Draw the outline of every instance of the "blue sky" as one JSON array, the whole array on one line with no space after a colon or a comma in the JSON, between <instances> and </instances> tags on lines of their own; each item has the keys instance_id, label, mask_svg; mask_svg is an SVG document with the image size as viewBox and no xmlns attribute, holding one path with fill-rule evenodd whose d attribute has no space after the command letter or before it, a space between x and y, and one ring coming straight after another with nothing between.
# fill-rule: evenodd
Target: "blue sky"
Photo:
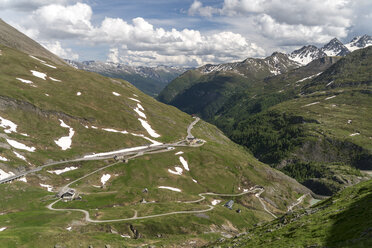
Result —
<instances>
[{"instance_id":1,"label":"blue sky","mask_svg":"<svg viewBox=\"0 0 372 248\"><path fill-rule=\"evenodd\" d=\"M0 17L63 58L78 60L98 60L124 63L134 65L156 66L161 64L183 66L197 66L207 63L222 63L242 60L248 57L261 57L269 55L275 51L287 52L307 44L321 45L336 37L345 43L356 35L371 34L372 12L372 1L366 0L223 0L82 0L0 0Z\"/></svg>"}]
</instances>

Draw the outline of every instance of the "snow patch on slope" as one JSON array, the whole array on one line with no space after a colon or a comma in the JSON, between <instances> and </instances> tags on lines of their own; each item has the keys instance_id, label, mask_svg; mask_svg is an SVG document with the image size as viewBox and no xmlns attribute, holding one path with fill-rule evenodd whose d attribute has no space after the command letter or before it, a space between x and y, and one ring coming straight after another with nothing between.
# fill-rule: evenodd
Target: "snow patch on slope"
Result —
<instances>
[{"instance_id":1,"label":"snow patch on slope","mask_svg":"<svg viewBox=\"0 0 372 248\"><path fill-rule=\"evenodd\" d=\"M73 135L74 137L75 132L72 128L63 122L63 120L59 119L61 123L60 124L61 127L65 128L69 128L69 136L62 137L59 139L54 141L62 150L66 150L71 148L72 140Z\"/></svg>"},{"instance_id":2,"label":"snow patch on slope","mask_svg":"<svg viewBox=\"0 0 372 248\"><path fill-rule=\"evenodd\" d=\"M0 127L4 128L4 132L9 134L13 132L16 133L17 131L17 125L13 122L4 118L3 119L0 115Z\"/></svg>"},{"instance_id":3,"label":"snow patch on slope","mask_svg":"<svg viewBox=\"0 0 372 248\"><path fill-rule=\"evenodd\" d=\"M49 185L43 184L40 183L40 186L46 188L47 188L48 193L49 192L52 192L53 188L53 187Z\"/></svg>"},{"instance_id":4,"label":"snow patch on slope","mask_svg":"<svg viewBox=\"0 0 372 248\"><path fill-rule=\"evenodd\" d=\"M182 175L183 169L180 167L175 167L175 172L174 170L168 169L168 172L172 174L178 175Z\"/></svg>"},{"instance_id":5,"label":"snow patch on slope","mask_svg":"<svg viewBox=\"0 0 372 248\"><path fill-rule=\"evenodd\" d=\"M24 150L31 152L33 152L37 149L34 147L29 147L19 142L14 140L6 139L6 140L9 144L10 145L15 148L17 149Z\"/></svg>"},{"instance_id":6,"label":"snow patch on slope","mask_svg":"<svg viewBox=\"0 0 372 248\"><path fill-rule=\"evenodd\" d=\"M33 82L29 80L27 80L20 78L15 78L18 80L24 83L29 84L33 84Z\"/></svg>"},{"instance_id":7,"label":"snow patch on slope","mask_svg":"<svg viewBox=\"0 0 372 248\"><path fill-rule=\"evenodd\" d=\"M111 175L109 174L104 174L103 176L102 174L101 181L102 185L105 185L107 181L111 178Z\"/></svg>"},{"instance_id":8,"label":"snow patch on slope","mask_svg":"<svg viewBox=\"0 0 372 248\"><path fill-rule=\"evenodd\" d=\"M140 121L142 126L144 127L151 137L157 138L161 136L160 135L156 133L156 132L147 121L140 118L137 119Z\"/></svg>"},{"instance_id":9,"label":"snow patch on slope","mask_svg":"<svg viewBox=\"0 0 372 248\"><path fill-rule=\"evenodd\" d=\"M179 159L185 170L189 171L189 166L187 161L181 156L180 155Z\"/></svg>"},{"instance_id":10,"label":"snow patch on slope","mask_svg":"<svg viewBox=\"0 0 372 248\"><path fill-rule=\"evenodd\" d=\"M24 156L20 154L15 151L12 152L16 155L16 157L22 160L27 161L25 157Z\"/></svg>"},{"instance_id":11,"label":"snow patch on slope","mask_svg":"<svg viewBox=\"0 0 372 248\"><path fill-rule=\"evenodd\" d=\"M46 80L47 75L44 73L33 70L30 70L33 75L34 76L40 78L44 80Z\"/></svg>"},{"instance_id":12,"label":"snow patch on slope","mask_svg":"<svg viewBox=\"0 0 372 248\"><path fill-rule=\"evenodd\" d=\"M8 173L4 171L1 169L0 170L0 180L10 177L16 175L12 172L8 172Z\"/></svg>"},{"instance_id":13,"label":"snow patch on slope","mask_svg":"<svg viewBox=\"0 0 372 248\"><path fill-rule=\"evenodd\" d=\"M49 170L46 172L53 174L59 175L66 172L78 169L78 167L70 166L72 167L67 167L63 169L50 171Z\"/></svg>"},{"instance_id":14,"label":"snow patch on slope","mask_svg":"<svg viewBox=\"0 0 372 248\"><path fill-rule=\"evenodd\" d=\"M159 186L158 188L162 189L166 189L177 192L181 192L181 190L177 188L165 186Z\"/></svg>"}]
</instances>

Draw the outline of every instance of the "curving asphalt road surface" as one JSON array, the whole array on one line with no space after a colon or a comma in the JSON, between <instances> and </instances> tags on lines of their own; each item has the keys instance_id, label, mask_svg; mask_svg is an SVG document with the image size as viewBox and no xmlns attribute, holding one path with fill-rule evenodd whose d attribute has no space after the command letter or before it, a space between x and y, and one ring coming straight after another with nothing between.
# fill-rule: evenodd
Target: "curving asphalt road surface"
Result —
<instances>
[{"instance_id":1,"label":"curving asphalt road surface","mask_svg":"<svg viewBox=\"0 0 372 248\"><path fill-rule=\"evenodd\" d=\"M216 207L209 205L205 205L209 207L206 209L199 210L181 211L177 211L160 214L144 216L140 217L137 216L137 210L135 210L134 216L129 218L125 218L108 220L92 220L88 211L81 209L57 209L52 207L58 202L62 199L58 199L47 206L47 208L53 211L75 211L83 213L87 222L96 223L121 222L119 221L139 220L153 218L181 214L189 214L202 213L210 211ZM221 196L234 197L243 195L253 193L258 190L261 192L254 194L260 201L262 205L266 212L267 212L276 218L266 207L266 206L259 196L264 192L264 189L258 186L255 186L248 191L236 194L228 194L214 193L210 192L197 194L201 197L197 200L180 202L184 204L188 204L197 203L205 200L207 198L204 196ZM105 169L115 165L120 162L116 162L96 170L92 172L85 175L84 176L69 183L62 188L62 190L68 190L69 186L97 172ZM187 138L194 138L191 131L194 126L201 118L196 118L189 126L187 130ZM146 153L143 151L137 151L137 154L128 159L130 159L143 155ZM154 153L154 151L146 151L149 153ZM158 151L163 153L164 151ZM174 144L171 145L174 146Z\"/></svg>"},{"instance_id":2,"label":"curving asphalt road surface","mask_svg":"<svg viewBox=\"0 0 372 248\"><path fill-rule=\"evenodd\" d=\"M10 177L0 180L0 184L7 183L33 173L38 172L47 167L62 164L74 162L86 161L99 160L103 160L113 158L116 156L141 155L148 153L152 153L165 152L171 147L175 147L190 146L187 143L187 138L194 137L191 132L191 131L194 126L201 118L197 118L187 127L187 136L186 140L182 140L174 143L161 144L157 145L151 145L144 147L139 147L136 149L131 151L121 152L120 151L110 153L110 155L105 155L93 157L83 157L72 159L47 163L34 169L20 173ZM203 145L204 144L197 144L191 146L195 147ZM135 148L137 147L132 147Z\"/></svg>"}]
</instances>

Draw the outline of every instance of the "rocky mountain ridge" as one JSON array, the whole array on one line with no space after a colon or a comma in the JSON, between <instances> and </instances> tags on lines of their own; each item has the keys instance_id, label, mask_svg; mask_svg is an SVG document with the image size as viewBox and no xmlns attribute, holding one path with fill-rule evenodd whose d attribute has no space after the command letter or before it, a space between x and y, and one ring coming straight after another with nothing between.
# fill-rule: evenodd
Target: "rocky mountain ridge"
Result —
<instances>
[{"instance_id":1,"label":"rocky mountain ridge","mask_svg":"<svg viewBox=\"0 0 372 248\"><path fill-rule=\"evenodd\" d=\"M162 65L154 67L138 66L132 66L121 63L106 62L96 61L86 61L80 62L69 60L64 60L69 64L75 68L87 71L99 73L99 74L110 77L123 79L128 81L141 90L147 94L151 96L156 96L168 83L181 74L191 68L187 68L168 66Z\"/></svg>"},{"instance_id":2,"label":"rocky mountain ridge","mask_svg":"<svg viewBox=\"0 0 372 248\"><path fill-rule=\"evenodd\" d=\"M289 54L288 53L289 58L303 65L305 65L316 59L327 56L344 56L355 50L365 48L372 45L372 37L368 35L358 36L352 39L351 43L344 44L336 38L334 38L329 42L323 46L324 47L319 48L313 45L308 45L296 50Z\"/></svg>"}]
</instances>

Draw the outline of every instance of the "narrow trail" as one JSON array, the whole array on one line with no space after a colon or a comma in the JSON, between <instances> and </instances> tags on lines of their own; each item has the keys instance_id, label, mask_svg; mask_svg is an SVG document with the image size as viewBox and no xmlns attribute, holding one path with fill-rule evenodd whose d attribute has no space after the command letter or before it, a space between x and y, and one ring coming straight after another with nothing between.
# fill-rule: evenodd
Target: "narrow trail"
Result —
<instances>
[{"instance_id":1,"label":"narrow trail","mask_svg":"<svg viewBox=\"0 0 372 248\"><path fill-rule=\"evenodd\" d=\"M289 206L287 211L289 212L293 210L293 208L302 203L306 196L311 195L308 193L306 194L305 194L298 198L296 202L295 202Z\"/></svg>"},{"instance_id":2,"label":"narrow trail","mask_svg":"<svg viewBox=\"0 0 372 248\"><path fill-rule=\"evenodd\" d=\"M186 214L191 214L202 213L210 211L216 207L209 205L205 205L207 209L196 210L182 211L177 211L160 214L144 216L138 217L138 214L137 210L134 210L134 216L129 218L125 218L108 220L95 220L91 219L90 214L87 210L79 209L57 209L52 207L62 199L58 199L47 206L48 209L54 211L75 211L83 213L87 222L96 223L104 223L125 221L146 219L167 216L171 215ZM249 190L241 193L235 194L228 194L207 192L198 194L200 199L189 201L181 202L179 203L186 204L198 203L205 200L207 196L217 196L234 197L254 193L258 190L261 191L256 194L262 205L265 211L269 213L276 218L267 208L259 196L265 189L255 186ZM117 163L110 164L87 174L82 177L75 180L69 183L62 188L62 190L68 190L69 186L85 178L98 172L113 166L120 162L115 162ZM201 118L196 118L189 126L187 130L187 139L194 138L191 131L194 126ZM151 151L146 153L143 151L141 151L127 159L133 159L142 155L156 153L156 151ZM170 150L161 150L160 152L165 152Z\"/></svg>"},{"instance_id":3,"label":"narrow trail","mask_svg":"<svg viewBox=\"0 0 372 248\"><path fill-rule=\"evenodd\" d=\"M76 211L84 213L85 217L85 221L93 223L103 223L116 222L133 220L137 220L153 218L181 214L190 214L203 213L208 212L214 209L216 207L209 205L204 205L209 208L200 210L178 211L171 212L160 214L137 217L137 210L134 210L134 216L129 218L125 218L108 220L94 220L90 218L90 214L88 211L81 209L57 209L53 208L53 205L62 200L60 198L54 202L48 205L47 208L54 211ZM263 189L254 187L254 188L248 191L242 193L234 194L223 194L207 192L208 193L202 193L198 194L201 198L197 200L191 201L180 202L180 203L187 204L197 203L202 201L206 199L205 195L210 196L225 196L232 197L241 196L247 194L253 193L258 190L264 191Z\"/></svg>"},{"instance_id":4,"label":"narrow trail","mask_svg":"<svg viewBox=\"0 0 372 248\"><path fill-rule=\"evenodd\" d=\"M262 188L260 192L255 194L255 197L257 197L263 207L266 212L270 214L270 215L276 219L278 217L272 213L267 207L260 195L264 192L264 188L263 190Z\"/></svg>"}]
</instances>

